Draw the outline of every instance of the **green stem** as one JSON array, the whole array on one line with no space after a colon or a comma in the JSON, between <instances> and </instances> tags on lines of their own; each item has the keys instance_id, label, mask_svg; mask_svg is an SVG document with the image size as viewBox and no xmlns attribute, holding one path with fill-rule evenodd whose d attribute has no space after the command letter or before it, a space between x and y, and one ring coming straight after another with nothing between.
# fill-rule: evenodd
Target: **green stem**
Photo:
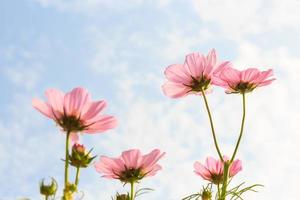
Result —
<instances>
[{"instance_id":1,"label":"green stem","mask_svg":"<svg viewBox=\"0 0 300 200\"><path fill-rule=\"evenodd\" d=\"M45 200L48 200L48 195L45 195Z\"/></svg>"},{"instance_id":2,"label":"green stem","mask_svg":"<svg viewBox=\"0 0 300 200\"><path fill-rule=\"evenodd\" d=\"M242 93L243 101L243 113L241 126L240 131L239 137L235 147L235 149L231 158L230 163L232 163L236 155L238 148L240 144L241 139L243 134L245 119L246 113L246 102L245 93Z\"/></svg>"},{"instance_id":3,"label":"green stem","mask_svg":"<svg viewBox=\"0 0 300 200\"><path fill-rule=\"evenodd\" d=\"M130 200L134 200L134 195L135 197L134 192L134 182L129 183L131 184L131 189L130 196Z\"/></svg>"},{"instance_id":4,"label":"green stem","mask_svg":"<svg viewBox=\"0 0 300 200\"><path fill-rule=\"evenodd\" d=\"M75 182L76 188L78 186L79 178L80 171L80 167L77 167L76 175Z\"/></svg>"},{"instance_id":5,"label":"green stem","mask_svg":"<svg viewBox=\"0 0 300 200\"><path fill-rule=\"evenodd\" d=\"M219 199L220 200L225 200L226 197L227 185L229 175L229 171L230 165L231 163L225 161L224 164L224 170L222 188L221 195Z\"/></svg>"},{"instance_id":6,"label":"green stem","mask_svg":"<svg viewBox=\"0 0 300 200\"><path fill-rule=\"evenodd\" d=\"M226 196L226 192L227 188L229 173L230 166L234 160L235 157L243 134L245 120L246 112L246 102L245 93L242 93L243 101L243 111L242 120L239 137L237 142L232 156L229 162L224 162L224 175L223 179L222 190L220 200L225 200Z\"/></svg>"},{"instance_id":7,"label":"green stem","mask_svg":"<svg viewBox=\"0 0 300 200\"><path fill-rule=\"evenodd\" d=\"M213 136L214 144L216 148L216 149L221 161L223 162L224 161L220 150L218 145L216 136L213 122L210 110L207 99L205 93L203 89L201 89L201 93L202 93L206 108L209 118L212 134Z\"/></svg>"},{"instance_id":8,"label":"green stem","mask_svg":"<svg viewBox=\"0 0 300 200\"><path fill-rule=\"evenodd\" d=\"M65 154L65 175L64 179L65 189L67 188L68 184L68 176L69 160L69 142L70 132L69 130L66 134L66 139Z\"/></svg>"}]
</instances>

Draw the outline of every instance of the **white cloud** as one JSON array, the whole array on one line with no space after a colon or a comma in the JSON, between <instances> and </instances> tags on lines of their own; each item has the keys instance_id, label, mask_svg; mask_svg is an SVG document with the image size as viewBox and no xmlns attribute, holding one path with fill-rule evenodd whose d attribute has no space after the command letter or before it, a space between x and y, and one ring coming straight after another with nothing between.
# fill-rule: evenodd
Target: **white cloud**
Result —
<instances>
[{"instance_id":1,"label":"white cloud","mask_svg":"<svg viewBox=\"0 0 300 200\"><path fill-rule=\"evenodd\" d=\"M195 7L201 19L208 22L216 23L220 28L221 34L226 34L229 38L235 39L252 34L264 33L272 30L275 31L282 31L282 29L290 29L299 31L299 27L295 27L300 13L296 10L300 7L300 2L296 0L286 0L288 1L272 0L265 1L259 0L247 1L231 0L227 1L213 0L193 0Z\"/></svg>"},{"instance_id":2,"label":"white cloud","mask_svg":"<svg viewBox=\"0 0 300 200\"><path fill-rule=\"evenodd\" d=\"M6 66L4 70L2 70L7 76L15 85L26 89L27 90L32 90L36 85L40 78L39 73L43 68L41 64L37 63L32 63L32 66L30 67L25 66L21 63L17 64L17 66L13 67Z\"/></svg>"},{"instance_id":3,"label":"white cloud","mask_svg":"<svg viewBox=\"0 0 300 200\"><path fill-rule=\"evenodd\" d=\"M141 5L147 1L143 0L126 0L128 1L118 0L111 1L103 0L84 0L86 1L78 0L69 1L67 0L32 0L34 1L45 7L53 7L59 10L64 11L68 11L86 14L87 15L93 15L98 13L96 12L107 9L114 10L122 10L134 7ZM163 8L169 4L171 0L156 0L154 1L150 1L147 3L153 4L157 7L159 8Z\"/></svg>"}]
</instances>

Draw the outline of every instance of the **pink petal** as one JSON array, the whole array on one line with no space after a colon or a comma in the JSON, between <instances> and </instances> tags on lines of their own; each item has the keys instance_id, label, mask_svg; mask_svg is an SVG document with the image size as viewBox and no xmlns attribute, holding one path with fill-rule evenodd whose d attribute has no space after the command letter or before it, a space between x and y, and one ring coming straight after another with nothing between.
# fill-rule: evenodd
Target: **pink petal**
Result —
<instances>
[{"instance_id":1,"label":"pink petal","mask_svg":"<svg viewBox=\"0 0 300 200\"><path fill-rule=\"evenodd\" d=\"M90 133L96 133L103 132L110 129L115 128L117 125L117 119L115 117L107 115L102 115L97 118L98 121L94 122L90 122L86 124L88 126L86 130L83 132Z\"/></svg>"},{"instance_id":2,"label":"pink petal","mask_svg":"<svg viewBox=\"0 0 300 200\"><path fill-rule=\"evenodd\" d=\"M76 143L80 142L79 141L79 137L78 133L74 132L73 131L70 135L70 139L73 144Z\"/></svg>"},{"instance_id":3,"label":"pink petal","mask_svg":"<svg viewBox=\"0 0 300 200\"><path fill-rule=\"evenodd\" d=\"M240 74L241 81L246 82L250 82L250 83L252 82L259 77L260 73L258 69L254 68L249 68L247 69L242 71Z\"/></svg>"},{"instance_id":4,"label":"pink petal","mask_svg":"<svg viewBox=\"0 0 300 200\"><path fill-rule=\"evenodd\" d=\"M179 98L185 96L186 96L190 89L189 87L182 85L184 84L175 83L167 81L162 87L163 91L165 95L170 97L173 98Z\"/></svg>"},{"instance_id":5,"label":"pink petal","mask_svg":"<svg viewBox=\"0 0 300 200\"><path fill-rule=\"evenodd\" d=\"M148 170L150 171L146 171L146 176L154 176L157 172L158 171L162 169L163 168L159 165L157 163L156 165L152 166L152 168Z\"/></svg>"},{"instance_id":6,"label":"pink petal","mask_svg":"<svg viewBox=\"0 0 300 200\"><path fill-rule=\"evenodd\" d=\"M104 177L117 178L119 177L117 175L121 173L121 172L125 170L124 165L124 164L121 159L110 158L105 156L101 156L99 161L96 161L94 165L95 168L97 172L105 174L104 175Z\"/></svg>"},{"instance_id":7,"label":"pink petal","mask_svg":"<svg viewBox=\"0 0 300 200\"><path fill-rule=\"evenodd\" d=\"M198 53L193 53L188 55L187 54L185 62L183 67L188 71L191 76L195 77L199 78L198 77L202 76L202 72L204 71L205 64L204 62L205 60L202 54Z\"/></svg>"},{"instance_id":8,"label":"pink petal","mask_svg":"<svg viewBox=\"0 0 300 200\"><path fill-rule=\"evenodd\" d=\"M239 71L233 68L229 67L225 68L227 69L224 69L220 75L220 78L224 81L228 83L228 85L234 85L240 82L241 81L240 78L240 74L239 76L240 72Z\"/></svg>"},{"instance_id":9,"label":"pink petal","mask_svg":"<svg viewBox=\"0 0 300 200\"><path fill-rule=\"evenodd\" d=\"M217 62L217 58L215 50L216 49L212 49L208 54L206 60L207 58L207 65L213 67L215 66Z\"/></svg>"},{"instance_id":10,"label":"pink petal","mask_svg":"<svg viewBox=\"0 0 300 200\"><path fill-rule=\"evenodd\" d=\"M209 65L210 66L206 66L203 72L203 77L204 75L207 79L211 79L212 74L214 70L214 67Z\"/></svg>"},{"instance_id":11,"label":"pink petal","mask_svg":"<svg viewBox=\"0 0 300 200\"><path fill-rule=\"evenodd\" d=\"M165 155L165 152L161 153L162 152L158 149L156 149L150 152L150 153L143 156L141 165L143 165L141 166L147 170L151 170L149 169L152 168L158 161L160 159Z\"/></svg>"},{"instance_id":12,"label":"pink petal","mask_svg":"<svg viewBox=\"0 0 300 200\"><path fill-rule=\"evenodd\" d=\"M228 61L224 62L222 62L214 71L213 73L212 84L219 86L228 86L228 83L221 78L221 75L225 69L230 68L232 68L232 63Z\"/></svg>"},{"instance_id":13,"label":"pink petal","mask_svg":"<svg viewBox=\"0 0 300 200\"><path fill-rule=\"evenodd\" d=\"M65 111L68 116L80 116L82 110L85 105L91 101L90 95L86 89L78 87L79 88L74 88L71 92L67 93L64 98L64 105Z\"/></svg>"},{"instance_id":14,"label":"pink petal","mask_svg":"<svg viewBox=\"0 0 300 200\"><path fill-rule=\"evenodd\" d=\"M39 111L46 116L50 118L55 120L55 117L53 115L52 110L50 106L44 102L36 98L35 97L32 101L32 103L33 107Z\"/></svg>"},{"instance_id":15,"label":"pink petal","mask_svg":"<svg viewBox=\"0 0 300 200\"><path fill-rule=\"evenodd\" d=\"M207 180L211 180L211 174L209 170L199 162L195 162L194 165L194 172L199 175L204 179Z\"/></svg>"},{"instance_id":16,"label":"pink petal","mask_svg":"<svg viewBox=\"0 0 300 200\"><path fill-rule=\"evenodd\" d=\"M181 64L175 64L166 68L165 73L166 78L172 82L179 83L189 84L189 83L191 80L191 76L187 74L187 73Z\"/></svg>"},{"instance_id":17,"label":"pink petal","mask_svg":"<svg viewBox=\"0 0 300 200\"><path fill-rule=\"evenodd\" d=\"M63 105L64 93L59 90L55 89L50 89L46 90L45 94L48 100L49 105L52 109L54 114L55 114L56 118L60 118L63 115L64 111Z\"/></svg>"},{"instance_id":18,"label":"pink petal","mask_svg":"<svg viewBox=\"0 0 300 200\"><path fill-rule=\"evenodd\" d=\"M208 157L206 160L206 166L209 171L213 174L218 174L217 163L218 161L212 157Z\"/></svg>"},{"instance_id":19,"label":"pink petal","mask_svg":"<svg viewBox=\"0 0 300 200\"><path fill-rule=\"evenodd\" d=\"M235 160L232 164L230 168L229 175L232 177L238 173L238 172L242 170L242 162L239 160Z\"/></svg>"},{"instance_id":20,"label":"pink petal","mask_svg":"<svg viewBox=\"0 0 300 200\"><path fill-rule=\"evenodd\" d=\"M257 85L258 83L258 86L263 86L271 84L274 80L276 80L275 78L271 78L273 75L273 71L274 70L270 69L269 70L261 72L259 77L254 81Z\"/></svg>"},{"instance_id":21,"label":"pink petal","mask_svg":"<svg viewBox=\"0 0 300 200\"><path fill-rule=\"evenodd\" d=\"M131 149L133 150L124 151L121 156L124 162L126 167L128 168L132 168L136 169L140 167L141 166L138 166L139 163L142 158L140 151L137 149Z\"/></svg>"},{"instance_id":22,"label":"pink petal","mask_svg":"<svg viewBox=\"0 0 300 200\"><path fill-rule=\"evenodd\" d=\"M84 109L83 109L81 118L82 120L91 122L98 121L93 118L96 118L100 113L107 105L105 101L99 101L95 102L91 102L85 105Z\"/></svg>"},{"instance_id":23,"label":"pink petal","mask_svg":"<svg viewBox=\"0 0 300 200\"><path fill-rule=\"evenodd\" d=\"M275 80L276 80L274 77L273 79L267 80L262 82L257 85L259 86L265 86L270 84Z\"/></svg>"},{"instance_id":24,"label":"pink petal","mask_svg":"<svg viewBox=\"0 0 300 200\"><path fill-rule=\"evenodd\" d=\"M223 172L224 165L222 161L220 160L219 159L216 163L216 168L215 166L216 170L216 174L222 174Z\"/></svg>"}]
</instances>

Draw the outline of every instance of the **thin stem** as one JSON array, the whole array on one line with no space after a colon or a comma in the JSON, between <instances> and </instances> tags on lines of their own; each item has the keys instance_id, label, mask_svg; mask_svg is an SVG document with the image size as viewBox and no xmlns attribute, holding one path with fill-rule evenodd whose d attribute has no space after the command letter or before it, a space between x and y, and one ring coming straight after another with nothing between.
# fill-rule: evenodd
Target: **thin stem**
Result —
<instances>
[{"instance_id":1,"label":"thin stem","mask_svg":"<svg viewBox=\"0 0 300 200\"><path fill-rule=\"evenodd\" d=\"M201 89L201 91L205 104L206 108L209 118L212 134L213 136L214 144L216 148L216 149L221 161L223 162L224 161L220 150L217 142L214 126L210 110L207 99L205 93L203 89Z\"/></svg>"},{"instance_id":2,"label":"thin stem","mask_svg":"<svg viewBox=\"0 0 300 200\"><path fill-rule=\"evenodd\" d=\"M243 111L242 120L239 137L237 142L232 156L229 162L224 162L224 174L222 187L222 191L221 195L220 200L225 200L226 196L227 185L229 174L230 165L231 165L236 155L243 133L245 120L246 112L246 102L245 93L242 93L243 101Z\"/></svg>"},{"instance_id":3,"label":"thin stem","mask_svg":"<svg viewBox=\"0 0 300 200\"><path fill-rule=\"evenodd\" d=\"M131 187L130 198L130 200L134 200L134 195L135 197L134 192L134 182L132 182L130 183Z\"/></svg>"},{"instance_id":4,"label":"thin stem","mask_svg":"<svg viewBox=\"0 0 300 200\"><path fill-rule=\"evenodd\" d=\"M48 200L48 195L45 195L45 200Z\"/></svg>"},{"instance_id":5,"label":"thin stem","mask_svg":"<svg viewBox=\"0 0 300 200\"><path fill-rule=\"evenodd\" d=\"M238 148L240 144L241 139L243 134L245 119L246 113L246 102L245 93L242 93L243 101L243 113L241 126L240 131L239 137L235 147L235 149L231 158L230 163L232 163L236 155Z\"/></svg>"},{"instance_id":6,"label":"thin stem","mask_svg":"<svg viewBox=\"0 0 300 200\"><path fill-rule=\"evenodd\" d=\"M80 167L77 167L76 173L75 184L77 188L79 181Z\"/></svg>"},{"instance_id":7,"label":"thin stem","mask_svg":"<svg viewBox=\"0 0 300 200\"><path fill-rule=\"evenodd\" d=\"M68 182L68 175L69 159L69 141L70 133L69 130L66 134L66 139L65 154L65 175L64 179L65 189L67 188Z\"/></svg>"},{"instance_id":8,"label":"thin stem","mask_svg":"<svg viewBox=\"0 0 300 200\"><path fill-rule=\"evenodd\" d=\"M224 173L223 177L224 175L223 179L222 188L220 199L221 200L225 200L227 188L227 184L228 180L229 172L230 165L231 163L225 161L224 164Z\"/></svg>"}]
</instances>

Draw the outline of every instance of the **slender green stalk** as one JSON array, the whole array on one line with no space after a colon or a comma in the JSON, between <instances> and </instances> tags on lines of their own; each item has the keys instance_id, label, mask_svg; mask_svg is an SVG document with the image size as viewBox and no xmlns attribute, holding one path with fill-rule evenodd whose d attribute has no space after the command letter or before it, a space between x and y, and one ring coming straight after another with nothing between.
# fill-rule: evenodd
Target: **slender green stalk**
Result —
<instances>
[{"instance_id":1,"label":"slender green stalk","mask_svg":"<svg viewBox=\"0 0 300 200\"><path fill-rule=\"evenodd\" d=\"M65 189L67 188L68 184L68 176L69 160L69 141L70 133L69 130L66 134L66 139L65 154L65 175L64 179Z\"/></svg>"},{"instance_id":2,"label":"slender green stalk","mask_svg":"<svg viewBox=\"0 0 300 200\"><path fill-rule=\"evenodd\" d=\"M48 195L45 195L45 200L48 200Z\"/></svg>"},{"instance_id":3,"label":"slender green stalk","mask_svg":"<svg viewBox=\"0 0 300 200\"><path fill-rule=\"evenodd\" d=\"M76 171L76 175L75 182L76 188L78 185L79 181L80 167L77 167Z\"/></svg>"},{"instance_id":4,"label":"slender green stalk","mask_svg":"<svg viewBox=\"0 0 300 200\"><path fill-rule=\"evenodd\" d=\"M243 101L243 113L241 126L240 131L239 137L234 150L233 154L231 158L230 163L232 163L236 155L238 148L240 144L241 139L243 134L245 119L246 113L246 102L245 93L242 93Z\"/></svg>"},{"instance_id":5,"label":"slender green stalk","mask_svg":"<svg viewBox=\"0 0 300 200\"><path fill-rule=\"evenodd\" d=\"M135 197L134 192L134 182L129 183L131 184L131 189L130 196L130 200L134 200L134 195Z\"/></svg>"},{"instance_id":6,"label":"slender green stalk","mask_svg":"<svg viewBox=\"0 0 300 200\"><path fill-rule=\"evenodd\" d=\"M226 162L225 160L224 165L224 170L222 188L221 194L219 198L219 200L225 200L226 197L227 185L229 174L230 162Z\"/></svg>"},{"instance_id":7,"label":"slender green stalk","mask_svg":"<svg viewBox=\"0 0 300 200\"><path fill-rule=\"evenodd\" d=\"M245 93L242 93L243 103L243 112L241 125L240 132L235 148L232 156L229 162L224 162L224 174L222 187L222 191L221 195L220 200L225 200L226 196L227 184L229 175L229 171L231 163L233 162L237 152L243 133L245 120L246 112L246 102Z\"/></svg>"},{"instance_id":8,"label":"slender green stalk","mask_svg":"<svg viewBox=\"0 0 300 200\"><path fill-rule=\"evenodd\" d=\"M201 89L201 91L205 104L206 108L209 118L212 134L213 136L214 144L216 148L216 149L221 161L223 161L223 158L220 150L218 145L216 136L213 122L210 110L207 99L205 93L203 89Z\"/></svg>"}]
</instances>

